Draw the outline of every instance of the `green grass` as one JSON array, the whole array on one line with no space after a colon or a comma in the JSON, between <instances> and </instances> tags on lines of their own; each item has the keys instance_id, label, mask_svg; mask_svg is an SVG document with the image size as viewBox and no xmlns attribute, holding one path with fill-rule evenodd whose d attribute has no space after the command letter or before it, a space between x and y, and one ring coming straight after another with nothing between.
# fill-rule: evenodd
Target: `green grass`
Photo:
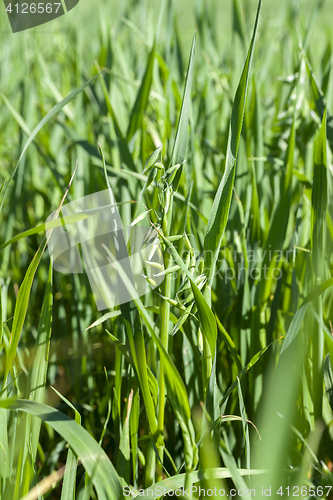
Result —
<instances>
[{"instance_id":1,"label":"green grass","mask_svg":"<svg viewBox=\"0 0 333 500\"><path fill-rule=\"evenodd\" d=\"M146 489L153 485L175 490L181 486L224 489L255 489L257 498L263 489L271 488L273 499L288 487L303 496L322 498L333 484L332 381L333 336L332 292L333 278L332 134L333 54L329 4L320 2L262 2L205 2L99 1L94 8L82 2L63 19L13 36L3 14L0 21L3 43L0 50L0 286L0 498L4 500L35 499L121 499L123 488ZM127 226L146 223L156 230L163 253L165 279L156 289L139 298L134 296L131 280L119 263L113 262L134 300L109 310L97 311L87 274L62 274L54 270L46 247L50 232L61 223L75 223L75 218L45 223L48 216L67 202L106 189L119 205L112 217ZM161 271L147 264L144 273L152 279ZM105 247L109 259L113 259L112 250ZM157 490L150 498L163 495Z\"/></svg>"}]
</instances>

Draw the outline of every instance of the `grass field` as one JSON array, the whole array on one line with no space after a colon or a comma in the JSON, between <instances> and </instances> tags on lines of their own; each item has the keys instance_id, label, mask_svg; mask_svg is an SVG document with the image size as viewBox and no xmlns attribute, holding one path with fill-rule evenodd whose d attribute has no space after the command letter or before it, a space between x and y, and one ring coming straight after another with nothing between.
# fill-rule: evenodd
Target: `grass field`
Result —
<instances>
[{"instance_id":1,"label":"grass field","mask_svg":"<svg viewBox=\"0 0 333 500\"><path fill-rule=\"evenodd\" d=\"M239 498L301 496L305 498L333 498L333 302L333 203L332 162L333 140L333 52L330 2L312 1L275 2L195 0L186 2L141 0L81 2L59 20L13 35L2 3L0 7L0 464L0 500L58 499L63 500L117 500L127 494L161 498L169 491L193 498L232 496ZM134 293L130 274L119 263L121 237L112 235L109 245L97 249L114 269L133 300L98 308L87 273L72 272L66 260L61 273L49 251L52 238L65 223L67 238L78 220L66 220L66 204L106 189L111 203L110 226L155 229L154 248L144 256L143 275L150 292L139 297ZM92 272L100 290L107 283L97 270ZM57 210L57 220L48 225L44 222Z\"/></svg>"}]
</instances>

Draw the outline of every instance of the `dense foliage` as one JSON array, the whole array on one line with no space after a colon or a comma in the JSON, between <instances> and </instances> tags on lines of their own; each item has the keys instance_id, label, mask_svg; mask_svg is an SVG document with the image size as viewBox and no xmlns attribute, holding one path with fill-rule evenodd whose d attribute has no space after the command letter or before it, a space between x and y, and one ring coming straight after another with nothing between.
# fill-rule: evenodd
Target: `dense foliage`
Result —
<instances>
[{"instance_id":1,"label":"dense foliage","mask_svg":"<svg viewBox=\"0 0 333 500\"><path fill-rule=\"evenodd\" d=\"M333 121L330 113L333 93L333 51L331 35L324 30L324 20L331 10L320 2L283 2L277 14L273 5L268 12L250 2L232 1L231 23L225 21L222 35L219 24L223 2L192 1L179 18L174 0L159 3L130 0L114 9L107 1L98 2L93 13L87 5L83 24L74 26L77 7L63 19L44 27L48 34L37 28L18 35L0 53L0 207L1 211L0 310L0 495L3 500L43 498L111 500L121 498L125 484L138 491L157 483L168 490L195 485L205 488L255 490L256 496L269 487L275 499L289 487L304 497L332 498L333 439L332 426L333 388L332 265L333 215L332 192ZM52 229L44 224L49 215L69 202L108 188L124 227L150 225L155 229L163 254L164 268L150 269L149 257L144 272L153 288L148 294L107 310L98 312L87 274L63 274L53 269L47 246ZM194 14L196 30L191 47L182 29L187 14ZM165 279L154 289L154 273Z\"/></svg>"}]
</instances>

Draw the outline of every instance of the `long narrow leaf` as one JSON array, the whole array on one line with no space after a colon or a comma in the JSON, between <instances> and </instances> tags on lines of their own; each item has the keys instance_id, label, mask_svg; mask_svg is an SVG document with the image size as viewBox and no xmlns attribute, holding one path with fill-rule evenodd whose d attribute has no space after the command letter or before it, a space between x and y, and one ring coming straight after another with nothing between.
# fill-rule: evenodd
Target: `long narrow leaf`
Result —
<instances>
[{"instance_id":1,"label":"long narrow leaf","mask_svg":"<svg viewBox=\"0 0 333 500\"><path fill-rule=\"evenodd\" d=\"M252 38L242 75L236 93L231 116L225 165L225 170L215 197L209 219L204 242L205 258L205 262L206 266L209 270L209 284L211 285L214 278L215 267L225 228L227 223L230 207L235 175L237 157L245 109L250 70L258 27L261 7L261 0L259 0L255 23Z\"/></svg>"}]
</instances>

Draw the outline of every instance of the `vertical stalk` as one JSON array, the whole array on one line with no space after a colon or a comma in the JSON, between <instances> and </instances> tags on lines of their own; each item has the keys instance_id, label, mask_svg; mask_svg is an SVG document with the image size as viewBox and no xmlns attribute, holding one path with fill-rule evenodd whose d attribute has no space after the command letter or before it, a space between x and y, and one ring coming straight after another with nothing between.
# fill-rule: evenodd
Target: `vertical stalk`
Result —
<instances>
[{"instance_id":1,"label":"vertical stalk","mask_svg":"<svg viewBox=\"0 0 333 500\"><path fill-rule=\"evenodd\" d=\"M203 334L203 347L202 366L202 370L203 392L203 400L205 403L211 373L212 369L213 360L211 350L207 339ZM207 284L204 290L204 297L210 308L211 306L211 287Z\"/></svg>"},{"instance_id":2,"label":"vertical stalk","mask_svg":"<svg viewBox=\"0 0 333 500\"><path fill-rule=\"evenodd\" d=\"M206 338L203 335L203 354L202 361L203 383L203 398L206 402L206 398L209 382L212 369L212 356L209 344Z\"/></svg>"},{"instance_id":3,"label":"vertical stalk","mask_svg":"<svg viewBox=\"0 0 333 500\"><path fill-rule=\"evenodd\" d=\"M147 414L150 430L154 440L157 442L157 436L155 411L152 398L150 392L147 374L146 361L146 354L143 334L141 328L137 328L134 340L133 330L129 320L126 316L127 311L123 309L122 312L125 319L126 330L128 338L131 356L132 356L139 380L140 387L142 392Z\"/></svg>"},{"instance_id":4,"label":"vertical stalk","mask_svg":"<svg viewBox=\"0 0 333 500\"><path fill-rule=\"evenodd\" d=\"M163 436L164 424L164 412L166 391L165 387L164 372L163 360L160 358L159 377L158 415L158 422L159 444L158 448L160 460L163 462L163 456L164 440ZM166 351L168 351L169 319L170 313L170 303L166 300L161 299L160 339ZM169 207L167 213L164 213L162 225L163 233L165 237L170 236L170 230L172 222L173 198L173 194L171 194ZM167 274L164 280L163 287L163 294L166 298L171 296L171 290L172 276L171 274ZM164 257L164 264L165 270L171 266L172 257L167 248Z\"/></svg>"}]
</instances>

